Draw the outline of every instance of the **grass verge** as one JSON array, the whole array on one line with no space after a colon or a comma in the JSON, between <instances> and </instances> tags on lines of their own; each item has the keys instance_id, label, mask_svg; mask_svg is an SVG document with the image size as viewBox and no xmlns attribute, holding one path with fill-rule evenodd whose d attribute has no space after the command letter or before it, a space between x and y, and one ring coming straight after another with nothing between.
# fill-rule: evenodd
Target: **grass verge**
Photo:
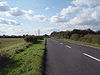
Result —
<instances>
[{"instance_id":1,"label":"grass verge","mask_svg":"<svg viewBox=\"0 0 100 75\"><path fill-rule=\"evenodd\" d=\"M37 44L33 44L27 48L22 52L18 54L13 55L15 56L10 57L10 59L6 64L5 62L5 66L2 68L0 68L0 75L40 75L41 73L41 68L42 60L44 52L44 47L45 49L44 45L44 41L41 41Z\"/></svg>"},{"instance_id":2,"label":"grass verge","mask_svg":"<svg viewBox=\"0 0 100 75\"><path fill-rule=\"evenodd\" d=\"M88 46L96 48L99 48L100 50L100 45L99 44L95 44L86 42L78 41L67 39L59 39L62 40L70 42L79 44Z\"/></svg>"}]
</instances>

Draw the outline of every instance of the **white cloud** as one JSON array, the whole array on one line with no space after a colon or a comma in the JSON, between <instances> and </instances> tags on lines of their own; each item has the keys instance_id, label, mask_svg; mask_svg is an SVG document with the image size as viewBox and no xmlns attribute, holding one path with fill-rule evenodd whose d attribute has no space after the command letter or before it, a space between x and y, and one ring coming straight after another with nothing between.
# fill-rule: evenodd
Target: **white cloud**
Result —
<instances>
[{"instance_id":1,"label":"white cloud","mask_svg":"<svg viewBox=\"0 0 100 75\"><path fill-rule=\"evenodd\" d=\"M0 2L0 15L8 16L17 17L25 17L30 20L34 20L33 19L37 21L42 22L46 20L45 16L43 15L36 14L31 10L27 10L19 9L18 7L14 8L10 7L7 2ZM47 11L49 8L46 8Z\"/></svg>"},{"instance_id":2,"label":"white cloud","mask_svg":"<svg viewBox=\"0 0 100 75\"><path fill-rule=\"evenodd\" d=\"M63 17L57 16L52 16L50 20L50 22L55 23L63 23L67 22L67 19Z\"/></svg>"},{"instance_id":3,"label":"white cloud","mask_svg":"<svg viewBox=\"0 0 100 75\"><path fill-rule=\"evenodd\" d=\"M5 34L7 32L0 30L0 35Z\"/></svg>"},{"instance_id":4,"label":"white cloud","mask_svg":"<svg viewBox=\"0 0 100 75\"><path fill-rule=\"evenodd\" d=\"M10 15L13 16L21 16L25 15L25 11L18 8L11 8L9 12Z\"/></svg>"},{"instance_id":5,"label":"white cloud","mask_svg":"<svg viewBox=\"0 0 100 75\"><path fill-rule=\"evenodd\" d=\"M21 23L17 22L18 21L8 19L2 18L0 18L0 25L21 25Z\"/></svg>"},{"instance_id":6,"label":"white cloud","mask_svg":"<svg viewBox=\"0 0 100 75\"><path fill-rule=\"evenodd\" d=\"M14 17L20 16L24 16L28 18L28 19L32 19L35 14L32 10L23 10L16 7L17 8L11 8L9 12L8 10L9 15L12 16L16 16Z\"/></svg>"},{"instance_id":7,"label":"white cloud","mask_svg":"<svg viewBox=\"0 0 100 75\"><path fill-rule=\"evenodd\" d=\"M73 0L72 3L72 4L77 5L95 5L100 4L100 0Z\"/></svg>"},{"instance_id":8,"label":"white cloud","mask_svg":"<svg viewBox=\"0 0 100 75\"><path fill-rule=\"evenodd\" d=\"M0 12L4 12L9 11L10 8L9 7L7 3L8 2L0 2Z\"/></svg>"},{"instance_id":9,"label":"white cloud","mask_svg":"<svg viewBox=\"0 0 100 75\"><path fill-rule=\"evenodd\" d=\"M63 8L59 13L57 16L52 16L50 19L51 22L54 23L58 24L62 25L60 24L65 25L72 25L70 26L74 25L78 25L82 26L85 25L94 26L98 25L96 26L100 25L100 13L99 15L100 11L100 6L98 5L91 7L86 7L82 6L84 7L79 6L75 6L71 5L73 6L68 6L67 8ZM91 2L91 1L94 1L92 0L90 1L90 0L86 0L89 1ZM84 1L85 0L81 0L79 1L83 1L84 2ZM75 0L77 3L78 0ZM86 3L83 3L83 5L84 4ZM74 0L72 1L74 2ZM89 3L91 4L93 3Z\"/></svg>"},{"instance_id":10,"label":"white cloud","mask_svg":"<svg viewBox=\"0 0 100 75\"><path fill-rule=\"evenodd\" d=\"M46 7L45 10L49 10L51 8Z\"/></svg>"},{"instance_id":11,"label":"white cloud","mask_svg":"<svg viewBox=\"0 0 100 75\"><path fill-rule=\"evenodd\" d=\"M25 14L26 12L25 17L26 17L30 20L32 20L35 14L36 13L31 10L25 11Z\"/></svg>"},{"instance_id":12,"label":"white cloud","mask_svg":"<svg viewBox=\"0 0 100 75\"><path fill-rule=\"evenodd\" d=\"M64 8L61 10L60 15L65 16L70 15L68 14L74 13L80 9L82 8L79 7L70 6L66 8Z\"/></svg>"},{"instance_id":13,"label":"white cloud","mask_svg":"<svg viewBox=\"0 0 100 75\"><path fill-rule=\"evenodd\" d=\"M33 18L38 21L41 22L42 22L46 21L46 17L43 15L34 15Z\"/></svg>"},{"instance_id":14,"label":"white cloud","mask_svg":"<svg viewBox=\"0 0 100 75\"><path fill-rule=\"evenodd\" d=\"M68 24L72 24L85 25L100 25L100 13L99 15L100 11L100 8L98 7L94 7L96 8L83 8L78 15L77 14L74 18L70 19L70 21L66 23ZM98 10L99 10L99 11L98 12Z\"/></svg>"},{"instance_id":15,"label":"white cloud","mask_svg":"<svg viewBox=\"0 0 100 75\"><path fill-rule=\"evenodd\" d=\"M20 9L17 7L13 8L9 6L7 2L0 2L0 15L9 16L14 16L15 17L20 16L18 17L23 16L29 19L29 18L33 18L34 13L33 12L32 10L26 10Z\"/></svg>"},{"instance_id":16,"label":"white cloud","mask_svg":"<svg viewBox=\"0 0 100 75\"><path fill-rule=\"evenodd\" d=\"M100 6L98 6L93 9L96 10L92 13L92 17L96 19L96 20L100 20Z\"/></svg>"}]
</instances>

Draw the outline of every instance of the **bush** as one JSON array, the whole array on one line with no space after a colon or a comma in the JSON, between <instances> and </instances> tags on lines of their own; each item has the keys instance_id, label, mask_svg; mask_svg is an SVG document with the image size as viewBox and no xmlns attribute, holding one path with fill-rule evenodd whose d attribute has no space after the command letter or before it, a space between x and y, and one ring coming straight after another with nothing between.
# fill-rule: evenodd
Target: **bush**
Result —
<instances>
[{"instance_id":1,"label":"bush","mask_svg":"<svg viewBox=\"0 0 100 75\"><path fill-rule=\"evenodd\" d=\"M70 39L74 40L78 40L80 38L79 34L72 34L70 38Z\"/></svg>"},{"instance_id":2,"label":"bush","mask_svg":"<svg viewBox=\"0 0 100 75\"><path fill-rule=\"evenodd\" d=\"M93 38L93 35L88 34L86 35L82 38L82 41L91 43Z\"/></svg>"},{"instance_id":3,"label":"bush","mask_svg":"<svg viewBox=\"0 0 100 75\"><path fill-rule=\"evenodd\" d=\"M27 36L23 39L27 42L36 43L38 42L36 37L34 36Z\"/></svg>"},{"instance_id":4,"label":"bush","mask_svg":"<svg viewBox=\"0 0 100 75\"><path fill-rule=\"evenodd\" d=\"M91 43L100 44L100 35L93 35L87 34L89 35L85 35L82 39L81 37L82 41Z\"/></svg>"},{"instance_id":5,"label":"bush","mask_svg":"<svg viewBox=\"0 0 100 75\"><path fill-rule=\"evenodd\" d=\"M35 37L39 40L43 40L45 38L42 36L37 36Z\"/></svg>"},{"instance_id":6,"label":"bush","mask_svg":"<svg viewBox=\"0 0 100 75\"><path fill-rule=\"evenodd\" d=\"M100 44L100 35L94 35L92 39L92 42L98 44Z\"/></svg>"}]
</instances>

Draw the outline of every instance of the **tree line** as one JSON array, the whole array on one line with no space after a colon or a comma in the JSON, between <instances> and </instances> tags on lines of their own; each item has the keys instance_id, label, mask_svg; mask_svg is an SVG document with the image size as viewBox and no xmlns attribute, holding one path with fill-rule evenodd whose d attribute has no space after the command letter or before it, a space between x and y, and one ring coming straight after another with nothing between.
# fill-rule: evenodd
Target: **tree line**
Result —
<instances>
[{"instance_id":1,"label":"tree line","mask_svg":"<svg viewBox=\"0 0 100 75\"><path fill-rule=\"evenodd\" d=\"M74 40L78 41L76 40L81 41L92 43L100 44L100 30L96 31L94 31L90 29L82 30L79 29L75 29L71 31L64 31L56 32L52 32L50 36L56 38L61 38L59 39L64 38Z\"/></svg>"},{"instance_id":2,"label":"tree line","mask_svg":"<svg viewBox=\"0 0 100 75\"><path fill-rule=\"evenodd\" d=\"M48 37L50 36L46 34L44 35L37 36L33 35L27 35L29 34L24 35L8 35L2 34L4 35L0 35L0 38L25 38L27 36L32 36L37 37L41 39L42 38Z\"/></svg>"}]
</instances>

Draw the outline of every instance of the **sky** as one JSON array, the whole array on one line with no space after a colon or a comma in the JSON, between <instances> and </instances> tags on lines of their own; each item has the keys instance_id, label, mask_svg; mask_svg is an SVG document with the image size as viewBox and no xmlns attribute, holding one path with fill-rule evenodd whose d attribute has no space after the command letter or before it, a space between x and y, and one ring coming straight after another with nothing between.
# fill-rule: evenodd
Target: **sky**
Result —
<instances>
[{"instance_id":1,"label":"sky","mask_svg":"<svg viewBox=\"0 0 100 75\"><path fill-rule=\"evenodd\" d=\"M1 0L0 3L0 35L6 34L7 35L22 35L24 34L37 35L39 29L41 35L45 34L49 34L54 31L63 31L77 29L88 29L88 28L92 29L96 31L96 30L100 30L100 0Z\"/></svg>"}]
</instances>

